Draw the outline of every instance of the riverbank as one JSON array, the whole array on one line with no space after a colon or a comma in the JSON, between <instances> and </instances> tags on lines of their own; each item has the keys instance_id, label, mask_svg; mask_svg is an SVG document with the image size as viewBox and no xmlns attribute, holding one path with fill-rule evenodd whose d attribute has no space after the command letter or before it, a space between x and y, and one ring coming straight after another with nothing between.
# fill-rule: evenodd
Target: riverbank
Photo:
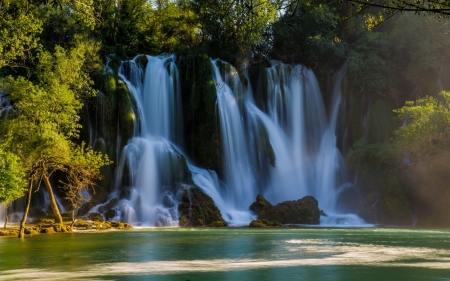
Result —
<instances>
[{"instance_id":1,"label":"riverbank","mask_svg":"<svg viewBox=\"0 0 450 281\"><path fill-rule=\"evenodd\" d=\"M127 223L116 222L98 221L89 221L77 220L73 226L71 226L71 223L64 223L63 225L57 224L52 221L45 221L37 223L26 224L25 229L25 235L44 234L50 234L60 232L89 232L104 231L114 229L123 230L128 229L132 229L131 225ZM0 236L18 236L20 227L20 224L8 224L6 228L0 228Z\"/></svg>"}]
</instances>

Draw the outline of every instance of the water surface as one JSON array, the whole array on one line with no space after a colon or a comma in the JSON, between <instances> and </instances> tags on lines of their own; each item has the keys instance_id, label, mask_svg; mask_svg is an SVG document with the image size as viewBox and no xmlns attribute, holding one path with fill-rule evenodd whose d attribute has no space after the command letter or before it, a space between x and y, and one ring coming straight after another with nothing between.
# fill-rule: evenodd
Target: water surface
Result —
<instances>
[{"instance_id":1,"label":"water surface","mask_svg":"<svg viewBox=\"0 0 450 281\"><path fill-rule=\"evenodd\" d=\"M22 240L11 237L0 237L0 280L184 280L259 280L450 280L450 230L386 229L375 228L363 229L313 229L309 228L297 229L256 229L242 228L208 229L157 228L93 233L54 234L35 235Z\"/></svg>"}]
</instances>

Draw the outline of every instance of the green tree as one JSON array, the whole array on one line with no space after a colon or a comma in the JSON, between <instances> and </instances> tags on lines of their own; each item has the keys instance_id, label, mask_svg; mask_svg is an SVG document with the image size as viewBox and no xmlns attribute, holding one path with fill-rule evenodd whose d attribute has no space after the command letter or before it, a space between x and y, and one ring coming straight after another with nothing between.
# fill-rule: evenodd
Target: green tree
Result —
<instances>
[{"instance_id":1,"label":"green tree","mask_svg":"<svg viewBox=\"0 0 450 281\"><path fill-rule=\"evenodd\" d=\"M186 7L192 10L196 17L193 22L199 30L199 34L201 37L201 44L206 53L214 57L220 57L237 65L250 55L251 48L263 39L264 32L276 19L276 14L281 4L279 1L257 0L243 0L235 1L227 0L223 1L205 0L192 0L185 3Z\"/></svg>"},{"instance_id":2,"label":"green tree","mask_svg":"<svg viewBox=\"0 0 450 281\"><path fill-rule=\"evenodd\" d=\"M271 57L291 63L302 63L309 67L317 70L323 73L332 73L337 66L345 59L347 44L340 37L340 31L343 19L340 13L339 7L336 2L317 0L311 1L303 1L290 6L286 13L276 22L272 25L273 33L271 34L273 42L273 47L271 53Z\"/></svg>"},{"instance_id":3,"label":"green tree","mask_svg":"<svg viewBox=\"0 0 450 281\"><path fill-rule=\"evenodd\" d=\"M64 191L66 200L69 201L72 208L72 226L74 222L74 211L88 200L83 194L83 192L93 188L96 184L97 181L101 179L100 168L111 163L106 155L94 151L90 149L86 149L84 143L81 145L71 150L71 157L65 162L61 168L61 171L65 172L67 180L61 181L62 187Z\"/></svg>"},{"instance_id":4,"label":"green tree","mask_svg":"<svg viewBox=\"0 0 450 281\"><path fill-rule=\"evenodd\" d=\"M26 189L25 171L21 163L19 158L15 155L4 150L4 148L0 146L0 203L5 203L5 223L4 227L5 229L8 222L8 207L9 203L24 196Z\"/></svg>"},{"instance_id":5,"label":"green tree","mask_svg":"<svg viewBox=\"0 0 450 281\"><path fill-rule=\"evenodd\" d=\"M54 196L50 178L54 172L67 169L72 164L71 160L76 153L74 141L78 136L80 127L78 112L82 108L81 97L86 96L91 96L94 92L91 87L91 82L84 70L86 55L86 47L81 43L70 51L57 46L53 55L48 52L42 52L38 55L39 61L37 67L36 82L32 82L22 77L7 77L1 80L1 87L3 91L7 92L14 105L14 111L6 122L5 143L8 149L20 157L30 177L28 200L27 208L29 208L29 203L32 187L42 180L48 192L53 213L58 223L62 223L62 219ZM22 227L26 220L26 210L22 222Z\"/></svg>"}]
</instances>

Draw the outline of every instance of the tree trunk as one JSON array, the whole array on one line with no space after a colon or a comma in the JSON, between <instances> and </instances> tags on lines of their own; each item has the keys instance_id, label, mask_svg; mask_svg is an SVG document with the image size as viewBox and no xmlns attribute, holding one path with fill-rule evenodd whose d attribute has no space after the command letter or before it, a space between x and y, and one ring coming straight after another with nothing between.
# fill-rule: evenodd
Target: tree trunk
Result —
<instances>
[{"instance_id":1,"label":"tree trunk","mask_svg":"<svg viewBox=\"0 0 450 281\"><path fill-rule=\"evenodd\" d=\"M43 179L44 183L47 189L50 201L50 205L53 213L55 217L56 223L62 224L63 222L63 220L56 202L51 185L49 179L50 178L45 175L44 174Z\"/></svg>"},{"instance_id":2,"label":"tree trunk","mask_svg":"<svg viewBox=\"0 0 450 281\"><path fill-rule=\"evenodd\" d=\"M33 184L32 180L30 180L29 183L27 198L27 203L25 207L24 213L20 224L19 235L18 237L20 238L24 238L24 230L27 217L31 201L32 192Z\"/></svg>"},{"instance_id":3,"label":"tree trunk","mask_svg":"<svg viewBox=\"0 0 450 281\"><path fill-rule=\"evenodd\" d=\"M71 227L73 227L75 221L74 216L75 209L73 209L72 212L72 220Z\"/></svg>"},{"instance_id":4,"label":"tree trunk","mask_svg":"<svg viewBox=\"0 0 450 281\"><path fill-rule=\"evenodd\" d=\"M8 222L8 218L10 218L8 216L9 202L6 202L5 205L5 221L4 228L5 230Z\"/></svg>"}]
</instances>

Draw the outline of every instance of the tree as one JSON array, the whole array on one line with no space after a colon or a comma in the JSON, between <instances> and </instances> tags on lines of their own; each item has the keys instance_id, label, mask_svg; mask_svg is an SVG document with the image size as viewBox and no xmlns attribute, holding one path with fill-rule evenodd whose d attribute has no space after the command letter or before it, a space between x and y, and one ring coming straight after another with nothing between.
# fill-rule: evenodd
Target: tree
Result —
<instances>
[{"instance_id":1,"label":"tree","mask_svg":"<svg viewBox=\"0 0 450 281\"><path fill-rule=\"evenodd\" d=\"M280 6L280 1L256 0L242 0L236 1L226 0L222 1L208 0L191 0L184 3L188 9L192 10L196 16L194 23L199 29L199 33L202 39L201 43L210 56L219 57L238 65L250 54L251 48L253 46L263 39L263 33L276 19L276 14Z\"/></svg>"},{"instance_id":2,"label":"tree","mask_svg":"<svg viewBox=\"0 0 450 281\"><path fill-rule=\"evenodd\" d=\"M90 149L86 149L84 142L82 145L77 147L71 151L71 157L61 170L65 172L66 176L66 180L61 182L62 183L62 187L65 193L65 199L69 201L72 208L72 225L74 222L74 211L89 199L84 196L83 192L88 190L96 185L96 181L101 179L100 168L111 163L108 159L107 155L103 155Z\"/></svg>"},{"instance_id":3,"label":"tree","mask_svg":"<svg viewBox=\"0 0 450 281\"><path fill-rule=\"evenodd\" d=\"M78 112L82 108L81 97L86 96L91 96L94 92L91 87L91 82L84 70L86 55L86 46L80 43L69 51L57 46L53 55L44 51L38 54L39 62L37 66L36 81L32 82L22 77L7 77L1 80L0 88L9 94L10 99L14 105L14 110L6 122L5 144L8 150L14 152L22 161L27 172L30 176L27 209L29 208L29 202L33 186L42 180L48 192L53 213L58 223L62 223L62 218L54 197L50 178L56 171L65 170L70 166L75 147L73 140L77 139L80 127ZM25 211L21 226L25 223L27 210Z\"/></svg>"},{"instance_id":4,"label":"tree","mask_svg":"<svg viewBox=\"0 0 450 281\"><path fill-rule=\"evenodd\" d=\"M3 147L0 147L0 203L5 203L5 223L4 227L5 229L8 222L8 207L9 203L23 196L26 190L25 171L23 167L20 162L20 159L15 155L4 150Z\"/></svg>"},{"instance_id":5,"label":"tree","mask_svg":"<svg viewBox=\"0 0 450 281\"><path fill-rule=\"evenodd\" d=\"M299 2L295 5L291 5L284 15L278 21L274 23L272 28L273 32L272 35L273 47L270 54L272 58L279 59L291 63L302 63L309 67L328 74L333 72L336 68L345 58L347 50L347 43L340 38L340 30L343 24L343 18L340 14L340 8L337 2L318 0Z\"/></svg>"},{"instance_id":6,"label":"tree","mask_svg":"<svg viewBox=\"0 0 450 281\"><path fill-rule=\"evenodd\" d=\"M450 1L446 0L429 1L423 0L348 0L348 1L356 4L384 9L387 13L392 14L398 12L414 12L417 14L422 12L427 13L436 14L440 16L446 17L450 16Z\"/></svg>"},{"instance_id":7,"label":"tree","mask_svg":"<svg viewBox=\"0 0 450 281\"><path fill-rule=\"evenodd\" d=\"M21 4L20 1L2 1L0 4L0 69L6 66L13 68L26 68L26 62L31 56L32 51L39 47L38 39L37 35L42 31L42 21L32 13L26 13Z\"/></svg>"}]
</instances>

